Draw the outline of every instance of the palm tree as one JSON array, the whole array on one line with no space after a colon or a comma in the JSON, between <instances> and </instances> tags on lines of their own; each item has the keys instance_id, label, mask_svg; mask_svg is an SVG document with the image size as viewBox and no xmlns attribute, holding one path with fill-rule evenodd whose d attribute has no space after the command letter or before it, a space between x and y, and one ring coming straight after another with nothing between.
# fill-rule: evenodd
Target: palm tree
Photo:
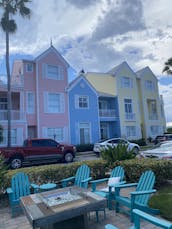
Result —
<instances>
[{"instance_id":1,"label":"palm tree","mask_svg":"<svg viewBox=\"0 0 172 229\"><path fill-rule=\"evenodd\" d=\"M17 25L14 19L12 19L12 16L16 15L17 13L23 17L28 17L29 19L31 11L30 10L26 5L27 3L32 2L29 0L0 0L0 8L2 8L3 12L3 14L1 19L0 24L2 28L5 33L6 39L6 62L7 82L7 86L8 90L7 94L8 108L8 137L7 144L9 148L11 145L11 78L10 73L9 54L9 35L16 32L17 28Z\"/></svg>"},{"instance_id":2,"label":"palm tree","mask_svg":"<svg viewBox=\"0 0 172 229\"><path fill-rule=\"evenodd\" d=\"M169 58L167 62L165 62L165 64L164 68L162 72L166 72L166 73L171 75L172 73L172 58Z\"/></svg>"}]
</instances>

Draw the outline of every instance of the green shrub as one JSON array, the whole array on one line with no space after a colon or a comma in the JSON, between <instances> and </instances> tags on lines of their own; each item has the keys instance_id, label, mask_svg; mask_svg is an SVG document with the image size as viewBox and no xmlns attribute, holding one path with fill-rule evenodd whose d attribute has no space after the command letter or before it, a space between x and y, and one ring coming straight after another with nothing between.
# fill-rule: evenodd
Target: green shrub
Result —
<instances>
[{"instance_id":1,"label":"green shrub","mask_svg":"<svg viewBox=\"0 0 172 229\"><path fill-rule=\"evenodd\" d=\"M79 144L81 145L76 145L76 148L77 152L84 152L89 151L93 151L93 144Z\"/></svg>"},{"instance_id":2,"label":"green shrub","mask_svg":"<svg viewBox=\"0 0 172 229\"><path fill-rule=\"evenodd\" d=\"M159 160L151 159L135 159L119 161L119 160L110 165L107 161L100 159L96 159L96 160L80 162L76 162L68 164L55 164L39 166L27 167L14 170L9 170L5 173L5 177L1 179L2 181L2 187L4 190L11 185L11 178L15 173L20 172L25 172L29 177L31 183L41 184L49 182L53 182L57 183L59 187L62 179L75 175L77 168L84 163L90 167L91 171L91 176L93 180L108 177L107 171L108 172L116 166L120 165L124 168L126 180L128 182L138 182L141 174L145 171L150 169L155 172L156 178L156 186L159 187L164 184L168 180L172 180L172 161Z\"/></svg>"},{"instance_id":3,"label":"green shrub","mask_svg":"<svg viewBox=\"0 0 172 229\"><path fill-rule=\"evenodd\" d=\"M156 194L152 196L149 202L150 207L157 209L161 210L160 211L161 216L167 219L168 220L172 220L172 185L167 185L167 186L160 189Z\"/></svg>"},{"instance_id":4,"label":"green shrub","mask_svg":"<svg viewBox=\"0 0 172 229\"><path fill-rule=\"evenodd\" d=\"M137 182L139 179L142 173L147 170L153 170L156 176L156 186L159 187L165 183L166 183L167 180L172 180L172 161L163 160L149 159L138 159L137 157L137 159L121 161L118 161L113 164L114 167L118 165L120 165L124 168L125 172L126 180L130 182Z\"/></svg>"},{"instance_id":5,"label":"green shrub","mask_svg":"<svg viewBox=\"0 0 172 229\"><path fill-rule=\"evenodd\" d=\"M135 156L132 150L127 150L128 146L124 144L118 144L118 145L114 147L110 146L106 146L108 147L101 150L101 156L110 166L110 167L112 166L114 162L119 160L120 161L122 160L133 159Z\"/></svg>"},{"instance_id":6,"label":"green shrub","mask_svg":"<svg viewBox=\"0 0 172 229\"><path fill-rule=\"evenodd\" d=\"M4 163L4 159L2 155L0 155L0 193L4 191L4 184L3 184L5 179L5 175L7 172L7 167Z\"/></svg>"},{"instance_id":7,"label":"green shrub","mask_svg":"<svg viewBox=\"0 0 172 229\"><path fill-rule=\"evenodd\" d=\"M0 124L0 144L3 140L3 128Z\"/></svg>"},{"instance_id":8,"label":"green shrub","mask_svg":"<svg viewBox=\"0 0 172 229\"><path fill-rule=\"evenodd\" d=\"M4 189L5 189L10 186L11 182L11 179L13 175L19 172L23 172L27 174L31 183L35 183L39 185L44 183L53 182L57 184L60 188L62 178L63 179L72 176L74 176L78 167L84 163L88 165L91 169L91 174L90 176L94 179L105 177L105 172L108 171L108 168L105 161L104 161L100 159L97 160L80 162L76 162L68 164L55 164L39 166L27 167L14 170L7 170L9 171L5 174L5 178L3 181L3 185Z\"/></svg>"}]
</instances>

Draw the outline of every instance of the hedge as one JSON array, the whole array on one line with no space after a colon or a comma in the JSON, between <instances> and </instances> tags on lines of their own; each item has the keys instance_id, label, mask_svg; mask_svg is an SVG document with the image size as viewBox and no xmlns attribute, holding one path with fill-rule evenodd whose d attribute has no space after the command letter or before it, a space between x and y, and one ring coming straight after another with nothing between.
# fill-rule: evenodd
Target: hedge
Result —
<instances>
[{"instance_id":1,"label":"hedge","mask_svg":"<svg viewBox=\"0 0 172 229\"><path fill-rule=\"evenodd\" d=\"M4 190L8 187L10 186L12 176L18 172L22 172L26 173L29 177L30 183L35 183L39 185L46 183L51 182L55 183L60 186L61 180L68 177L73 176L74 176L78 167L84 163L88 165L91 169L91 173L92 179L95 179L100 178L105 176L105 172L109 170L107 169L109 168L105 169L106 165L106 162L102 160L98 159L99 160L88 161L69 163L71 164L55 164L39 166L27 167L22 168L14 170L8 170L6 174L5 175L5 179L3 183L3 188Z\"/></svg>"},{"instance_id":2,"label":"hedge","mask_svg":"<svg viewBox=\"0 0 172 229\"><path fill-rule=\"evenodd\" d=\"M25 172L29 177L31 183L41 184L49 182L53 182L60 186L60 181L65 178L75 175L77 169L80 165L84 163L88 165L91 169L91 175L93 180L102 178L106 177L111 169L107 165L106 161L99 159L90 161L76 162L68 164L55 164L39 166L28 167L22 168L15 170L8 170L5 175L5 179L3 183L3 187L4 191L7 187L9 187L11 182L11 178L15 173L20 172ZM120 165L124 168L127 183L128 182L137 182L140 176L144 171L149 169L153 170L156 176L156 186L159 186L168 180L172 180L172 161L159 160L151 159L133 159L129 160L121 161L116 161L113 166L114 167Z\"/></svg>"},{"instance_id":3,"label":"hedge","mask_svg":"<svg viewBox=\"0 0 172 229\"><path fill-rule=\"evenodd\" d=\"M137 182L142 173L147 170L153 170L156 176L156 186L159 187L163 184L167 182L168 180L172 180L172 161L165 160L147 159L131 159L133 160L118 161L114 163L114 167L118 165L120 165L124 168L125 172L126 180L130 182Z\"/></svg>"}]
</instances>

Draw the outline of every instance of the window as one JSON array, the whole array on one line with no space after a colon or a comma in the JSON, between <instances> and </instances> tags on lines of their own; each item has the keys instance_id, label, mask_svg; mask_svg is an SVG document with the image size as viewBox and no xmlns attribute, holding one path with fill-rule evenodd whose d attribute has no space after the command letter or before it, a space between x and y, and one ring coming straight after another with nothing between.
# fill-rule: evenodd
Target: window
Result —
<instances>
[{"instance_id":1,"label":"window","mask_svg":"<svg viewBox=\"0 0 172 229\"><path fill-rule=\"evenodd\" d=\"M125 88L132 88L133 86L133 80L131 78L127 77L123 76L125 77L122 77L122 87Z\"/></svg>"},{"instance_id":2,"label":"window","mask_svg":"<svg viewBox=\"0 0 172 229\"><path fill-rule=\"evenodd\" d=\"M154 91L155 90L155 86L153 82L154 81L148 80L146 80L145 83L145 88L150 91Z\"/></svg>"},{"instance_id":3,"label":"window","mask_svg":"<svg viewBox=\"0 0 172 229\"><path fill-rule=\"evenodd\" d=\"M129 137L135 137L136 135L136 127L134 126L126 126L126 136Z\"/></svg>"},{"instance_id":4,"label":"window","mask_svg":"<svg viewBox=\"0 0 172 229\"><path fill-rule=\"evenodd\" d=\"M64 133L63 128L59 127L60 128L47 128L47 135L48 137L57 141L63 141L64 137Z\"/></svg>"},{"instance_id":5,"label":"window","mask_svg":"<svg viewBox=\"0 0 172 229\"><path fill-rule=\"evenodd\" d=\"M75 100L76 106L76 108L88 108L89 106L89 101L88 96L76 96Z\"/></svg>"},{"instance_id":6,"label":"window","mask_svg":"<svg viewBox=\"0 0 172 229\"><path fill-rule=\"evenodd\" d=\"M80 140L80 144L89 144L90 142L90 124L88 123L79 123Z\"/></svg>"},{"instance_id":7,"label":"window","mask_svg":"<svg viewBox=\"0 0 172 229\"><path fill-rule=\"evenodd\" d=\"M27 112L30 113L34 113L35 111L35 96L33 92L27 92Z\"/></svg>"},{"instance_id":8,"label":"window","mask_svg":"<svg viewBox=\"0 0 172 229\"><path fill-rule=\"evenodd\" d=\"M11 129L11 143L12 145L16 145L17 143L17 129ZM6 145L7 143L7 129L4 129L3 132L3 141L1 143L2 145Z\"/></svg>"},{"instance_id":9,"label":"window","mask_svg":"<svg viewBox=\"0 0 172 229\"><path fill-rule=\"evenodd\" d=\"M26 63L26 72L33 72L33 63Z\"/></svg>"},{"instance_id":10,"label":"window","mask_svg":"<svg viewBox=\"0 0 172 229\"><path fill-rule=\"evenodd\" d=\"M49 79L60 80L64 79L63 78L63 68L59 66L47 65L46 77Z\"/></svg>"},{"instance_id":11,"label":"window","mask_svg":"<svg viewBox=\"0 0 172 229\"><path fill-rule=\"evenodd\" d=\"M53 113L59 113L61 109L60 108L60 94L52 93L48 93L48 112Z\"/></svg>"},{"instance_id":12,"label":"window","mask_svg":"<svg viewBox=\"0 0 172 229\"><path fill-rule=\"evenodd\" d=\"M125 115L126 120L134 120L135 118L135 114L133 113L132 104L132 100L130 99L124 99L124 103Z\"/></svg>"},{"instance_id":13,"label":"window","mask_svg":"<svg viewBox=\"0 0 172 229\"><path fill-rule=\"evenodd\" d=\"M5 98L1 97L3 98L0 98L0 110L7 110L8 106L7 98L3 97Z\"/></svg>"}]
</instances>

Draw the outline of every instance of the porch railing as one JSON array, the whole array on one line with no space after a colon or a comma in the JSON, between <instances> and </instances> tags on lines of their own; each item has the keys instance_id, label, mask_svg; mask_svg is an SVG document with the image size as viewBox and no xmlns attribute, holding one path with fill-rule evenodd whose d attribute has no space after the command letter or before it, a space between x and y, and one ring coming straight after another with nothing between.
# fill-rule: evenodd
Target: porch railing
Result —
<instances>
[{"instance_id":1,"label":"porch railing","mask_svg":"<svg viewBox=\"0 0 172 229\"><path fill-rule=\"evenodd\" d=\"M117 114L115 109L99 109L99 116L102 117L117 117Z\"/></svg>"},{"instance_id":2,"label":"porch railing","mask_svg":"<svg viewBox=\"0 0 172 229\"><path fill-rule=\"evenodd\" d=\"M17 110L12 110L11 113L11 120L25 120L26 116L25 117L25 112L24 112ZM1 121L5 121L8 120L8 111L6 110L0 110L0 119Z\"/></svg>"}]
</instances>

